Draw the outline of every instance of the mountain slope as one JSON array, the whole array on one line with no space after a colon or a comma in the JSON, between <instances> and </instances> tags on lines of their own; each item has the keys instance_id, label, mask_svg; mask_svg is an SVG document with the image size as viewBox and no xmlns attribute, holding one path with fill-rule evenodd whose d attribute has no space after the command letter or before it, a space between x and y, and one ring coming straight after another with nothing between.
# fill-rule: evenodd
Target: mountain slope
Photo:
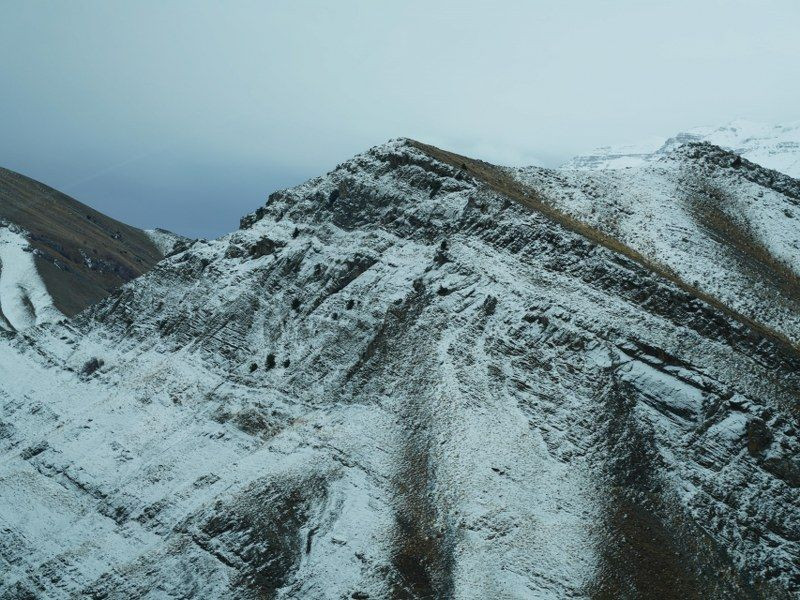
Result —
<instances>
[{"instance_id":1,"label":"mountain slope","mask_svg":"<svg viewBox=\"0 0 800 600\"><path fill-rule=\"evenodd\" d=\"M5 335L0 345L0 402L4 409L0 440L0 562L5 596L312 598L538 597L788 598L800 591L800 517L797 424L800 356L794 347L713 298L702 302L680 279L658 271L611 239L535 201L542 192L511 172L401 139L379 146L292 190L275 193L231 235L178 252L71 322ZM708 166L739 194L743 184L725 168Z\"/></svg>"},{"instance_id":2,"label":"mountain slope","mask_svg":"<svg viewBox=\"0 0 800 600\"><path fill-rule=\"evenodd\" d=\"M667 271L705 297L715 299L750 320L759 323L796 346L800 345L800 226L800 182L777 172L766 170L734 154L704 143L692 143L679 147L657 160L632 169L591 171L569 170L554 171L535 167L509 170L510 175L521 184L537 190L542 203L627 246L654 268Z\"/></svg>"},{"instance_id":3,"label":"mountain slope","mask_svg":"<svg viewBox=\"0 0 800 600\"><path fill-rule=\"evenodd\" d=\"M653 138L640 144L599 148L589 153L575 157L562 166L566 169L593 170L638 167L655 160L668 153L679 145L696 142L704 142L722 147L766 168L775 170L796 178L800 178L800 122L772 126L739 120L718 128L698 128L680 133L670 138Z\"/></svg>"},{"instance_id":4,"label":"mountain slope","mask_svg":"<svg viewBox=\"0 0 800 600\"><path fill-rule=\"evenodd\" d=\"M0 227L0 258L6 266L0 270L0 299L0 325L6 328L22 329L33 324L56 320L64 315L71 316L93 303L105 297L114 289L147 271L164 256L164 252L146 232L116 221L45 185L12 171L0 168L0 222L10 226Z\"/></svg>"}]
</instances>

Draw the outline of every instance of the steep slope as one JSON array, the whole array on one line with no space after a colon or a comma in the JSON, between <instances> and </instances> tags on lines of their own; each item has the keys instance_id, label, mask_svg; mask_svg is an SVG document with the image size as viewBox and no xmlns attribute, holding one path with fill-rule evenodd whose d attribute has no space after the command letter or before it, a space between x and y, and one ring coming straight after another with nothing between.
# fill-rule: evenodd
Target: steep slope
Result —
<instances>
[{"instance_id":1,"label":"steep slope","mask_svg":"<svg viewBox=\"0 0 800 600\"><path fill-rule=\"evenodd\" d=\"M721 306L710 305L601 236L534 202L531 189L500 169L401 139L373 149L299 187L272 195L265 206L242 220L242 229L219 240L196 242L69 323L4 335L0 348L1 457L0 462L0 596L90 597L461 598L788 598L800 592L800 475L798 439L798 351Z\"/></svg>"},{"instance_id":2,"label":"steep slope","mask_svg":"<svg viewBox=\"0 0 800 600\"><path fill-rule=\"evenodd\" d=\"M114 220L47 186L10 170L0 168L0 262L0 327L19 329L73 315L93 303L105 297L113 290L150 269L165 253L163 244L158 245L148 233Z\"/></svg>"},{"instance_id":3,"label":"steep slope","mask_svg":"<svg viewBox=\"0 0 800 600\"><path fill-rule=\"evenodd\" d=\"M603 147L586 154L577 156L563 165L565 169L593 170L638 167L660 158L681 144L704 142L719 146L735 153L763 167L781 172L795 178L800 178L800 122L772 126L742 120L738 120L718 128L696 128L669 138L653 138L640 144Z\"/></svg>"},{"instance_id":4,"label":"steep slope","mask_svg":"<svg viewBox=\"0 0 800 600\"><path fill-rule=\"evenodd\" d=\"M535 190L542 203L627 246L656 269L661 269L695 289L696 293L710 297L800 347L800 182L777 172L764 169L734 154L706 143L693 143L677 147L660 158L641 167L621 170L581 171L554 171L534 167L510 170L510 174L520 183Z\"/></svg>"}]
</instances>

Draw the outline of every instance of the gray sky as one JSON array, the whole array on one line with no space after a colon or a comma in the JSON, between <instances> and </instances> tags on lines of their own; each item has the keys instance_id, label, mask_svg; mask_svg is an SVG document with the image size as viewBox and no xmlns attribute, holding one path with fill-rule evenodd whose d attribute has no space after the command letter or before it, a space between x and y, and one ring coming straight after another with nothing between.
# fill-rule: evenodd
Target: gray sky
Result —
<instances>
[{"instance_id":1,"label":"gray sky","mask_svg":"<svg viewBox=\"0 0 800 600\"><path fill-rule=\"evenodd\" d=\"M325 172L356 153L393 137L408 136L497 163L522 164L538 161L555 166L575 154L599 145L622 143L742 118L771 123L800 120L800 3L795 0L680 0L434 1L302 1L40 2L4 0L0 25L0 116L0 164L45 182L110 215L141 227L162 226L187 235L216 236L236 228L239 216L259 206L270 192Z\"/></svg>"}]
</instances>

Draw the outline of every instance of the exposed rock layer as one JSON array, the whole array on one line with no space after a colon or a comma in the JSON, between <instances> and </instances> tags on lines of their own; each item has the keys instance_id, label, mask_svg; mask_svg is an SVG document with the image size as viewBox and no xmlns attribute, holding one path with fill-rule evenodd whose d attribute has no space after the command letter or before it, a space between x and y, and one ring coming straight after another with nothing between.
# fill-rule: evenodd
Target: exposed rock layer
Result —
<instances>
[{"instance_id":1,"label":"exposed rock layer","mask_svg":"<svg viewBox=\"0 0 800 600\"><path fill-rule=\"evenodd\" d=\"M216 241L194 243L69 323L6 336L0 344L0 449L0 565L4 574L0 595L61 597L492 598L789 598L800 592L800 469L797 459L799 353L771 316L759 320L707 291L704 300L673 266L653 258L549 201L557 173L517 174L401 139L374 149L301 186L271 195L267 205L242 220L242 229ZM710 160L708 170L736 195L746 185ZM691 155L680 154L678 174L695 168Z\"/></svg>"}]
</instances>

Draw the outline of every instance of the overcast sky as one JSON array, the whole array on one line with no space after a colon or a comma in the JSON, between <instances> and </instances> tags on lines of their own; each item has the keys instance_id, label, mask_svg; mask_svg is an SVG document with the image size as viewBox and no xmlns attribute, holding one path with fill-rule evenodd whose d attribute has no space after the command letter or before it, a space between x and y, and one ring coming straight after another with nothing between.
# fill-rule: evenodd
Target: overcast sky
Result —
<instances>
[{"instance_id":1,"label":"overcast sky","mask_svg":"<svg viewBox=\"0 0 800 600\"><path fill-rule=\"evenodd\" d=\"M550 167L598 145L632 142L701 125L721 125L737 117L772 123L800 120L800 1L673 0L439 1L302 1L40 2L4 0L0 22L0 117L0 165L39 179L114 217L141 227L162 226L190 236L217 236L236 228L239 216L258 207L270 192L325 172L356 153L393 137L408 136L497 163L522 164L540 161Z\"/></svg>"}]
</instances>

